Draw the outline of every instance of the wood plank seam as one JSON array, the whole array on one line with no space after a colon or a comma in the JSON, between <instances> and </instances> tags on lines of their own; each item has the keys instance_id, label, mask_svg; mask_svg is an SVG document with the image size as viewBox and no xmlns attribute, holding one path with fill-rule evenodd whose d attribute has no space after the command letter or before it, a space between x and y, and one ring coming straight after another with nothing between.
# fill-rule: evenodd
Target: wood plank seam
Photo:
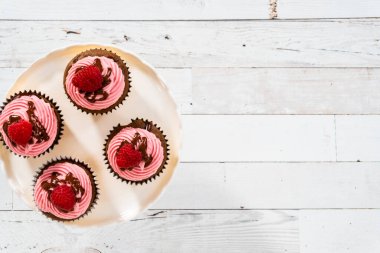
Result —
<instances>
[{"instance_id":1,"label":"wood plank seam","mask_svg":"<svg viewBox=\"0 0 380 253\"><path fill-rule=\"evenodd\" d=\"M337 133L336 126L336 115L334 115L334 132L335 148L335 162L339 161L338 160L338 156L337 141L337 135L336 131Z\"/></svg>"},{"instance_id":2,"label":"wood plank seam","mask_svg":"<svg viewBox=\"0 0 380 253\"><path fill-rule=\"evenodd\" d=\"M367 207L359 208L327 208L329 207L323 208L315 208L317 207L310 208L304 207L302 208L149 208L145 210L142 214L152 211L157 213L161 213L167 211L300 211L305 210L318 211L341 210L352 210L352 211L356 210L360 211L367 210L371 210L380 211L380 208L365 208ZM5 213L5 212L14 213L28 213L28 212L41 215L43 218L42 214L34 210L28 209L17 209L13 210L7 209L0 209L0 212Z\"/></svg>"}]
</instances>

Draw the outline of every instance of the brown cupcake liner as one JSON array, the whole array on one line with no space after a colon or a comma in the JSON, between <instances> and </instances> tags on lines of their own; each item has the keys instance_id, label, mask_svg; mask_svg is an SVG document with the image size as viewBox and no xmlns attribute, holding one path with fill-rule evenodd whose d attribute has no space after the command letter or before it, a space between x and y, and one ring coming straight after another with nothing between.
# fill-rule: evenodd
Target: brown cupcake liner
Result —
<instances>
[{"instance_id":1,"label":"brown cupcake liner","mask_svg":"<svg viewBox=\"0 0 380 253\"><path fill-rule=\"evenodd\" d=\"M76 159L69 157L64 157L60 156L49 161L44 164L39 168L34 177L33 182L33 200L35 203L34 189L37 181L44 171L44 170L53 165L58 163L67 162L75 164L79 166L84 170L91 180L93 193L91 203L85 212L85 213L74 219L64 219L56 216L51 213L41 211L36 203L35 204L39 212L51 220L61 222L74 222L83 218L92 212L93 209L96 205L99 198L99 190L98 185L95 174L89 166L89 165L83 162L78 159Z\"/></svg>"},{"instance_id":2,"label":"brown cupcake liner","mask_svg":"<svg viewBox=\"0 0 380 253\"><path fill-rule=\"evenodd\" d=\"M68 64L64 72L63 84L65 92L71 103L76 107L87 114L91 114L98 115L107 114L112 111L120 107L128 96L132 86L131 84L132 80L130 74L129 68L126 64L122 58L115 53L110 50L99 48L93 48L95 49L90 49L82 52L75 56ZM65 86L66 79L68 72L73 64L79 60L83 58L90 56L104 56L113 59L118 65L122 71L125 81L125 86L123 94L120 97L114 104L107 108L99 110L91 110L76 104L68 94L66 90L66 84Z\"/></svg>"},{"instance_id":3,"label":"brown cupcake liner","mask_svg":"<svg viewBox=\"0 0 380 253\"><path fill-rule=\"evenodd\" d=\"M161 175L166 168L169 158L170 152L168 141L166 137L160 127L159 127L151 121L137 118L131 121L131 123L127 125L123 125L119 124L113 128L107 136L104 146L103 151L104 158L107 168L114 176L124 182L129 184L142 185L145 183L151 182ZM151 130L147 130L153 133L159 139L164 150L164 158L162 163L155 174L143 180L139 181L128 180L128 179L122 177L113 170L108 159L107 153L109 141L117 134L126 127L130 127L146 129L148 124L152 125L151 126Z\"/></svg>"},{"instance_id":4,"label":"brown cupcake liner","mask_svg":"<svg viewBox=\"0 0 380 253\"><path fill-rule=\"evenodd\" d=\"M64 124L64 120L63 117L62 112L56 102L53 100L48 96L40 92L38 92L34 90L28 90L26 91L20 91L16 93L8 98L6 100L0 108L0 116L6 105L14 99L20 97L25 96L29 96L34 95L48 103L53 106L58 122L57 130L57 134L54 141L49 148L42 153L38 155L34 156L27 156L18 154L13 151L6 143L4 139L9 137L3 137L1 133L0 135L0 139L4 146L12 153L20 157L27 158L36 158L48 153L53 149L55 145L57 145L62 136Z\"/></svg>"}]
</instances>

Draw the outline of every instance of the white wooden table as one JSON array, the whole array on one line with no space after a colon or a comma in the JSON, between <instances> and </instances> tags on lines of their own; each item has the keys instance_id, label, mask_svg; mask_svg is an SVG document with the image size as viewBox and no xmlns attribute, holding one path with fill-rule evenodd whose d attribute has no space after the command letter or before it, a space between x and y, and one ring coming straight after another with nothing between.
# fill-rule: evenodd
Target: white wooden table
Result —
<instances>
[{"instance_id":1,"label":"white wooden table","mask_svg":"<svg viewBox=\"0 0 380 253\"><path fill-rule=\"evenodd\" d=\"M181 0L156 1L152 0L94 1L0 0L0 94L2 98L17 76L35 60L52 50L74 43L97 42L111 44L133 51L158 68L170 87L183 115L184 141L182 161L168 190L153 208L134 221L89 230L81 238L83 244L95 246L105 252L231 252L376 253L380 251L380 2L376 0ZM28 208L11 192L4 175L0 176L0 252L39 252L43 249L62 242L61 229Z\"/></svg>"}]
</instances>

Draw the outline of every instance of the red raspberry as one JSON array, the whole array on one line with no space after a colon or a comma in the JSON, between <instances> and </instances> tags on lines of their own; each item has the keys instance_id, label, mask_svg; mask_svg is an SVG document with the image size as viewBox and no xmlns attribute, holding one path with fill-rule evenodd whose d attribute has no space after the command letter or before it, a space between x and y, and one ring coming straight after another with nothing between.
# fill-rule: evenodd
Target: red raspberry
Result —
<instances>
[{"instance_id":1,"label":"red raspberry","mask_svg":"<svg viewBox=\"0 0 380 253\"><path fill-rule=\"evenodd\" d=\"M8 126L8 135L11 140L15 143L19 145L25 146L31 138L32 136L32 124L29 122L22 119Z\"/></svg>"},{"instance_id":2,"label":"red raspberry","mask_svg":"<svg viewBox=\"0 0 380 253\"><path fill-rule=\"evenodd\" d=\"M85 67L77 72L73 78L72 83L82 91L87 92L93 92L102 88L103 77L99 68L92 65Z\"/></svg>"},{"instance_id":3,"label":"red raspberry","mask_svg":"<svg viewBox=\"0 0 380 253\"><path fill-rule=\"evenodd\" d=\"M55 207L56 207L62 211L67 212L72 211L76 202L76 198L75 193L71 186L65 185L60 185L53 189L53 190L50 195L50 200Z\"/></svg>"},{"instance_id":4,"label":"red raspberry","mask_svg":"<svg viewBox=\"0 0 380 253\"><path fill-rule=\"evenodd\" d=\"M132 168L138 166L139 164L142 160L142 155L139 151L134 149L134 147L130 144L125 143L120 149L119 149L116 155L116 161L117 165L121 168L126 169Z\"/></svg>"}]
</instances>

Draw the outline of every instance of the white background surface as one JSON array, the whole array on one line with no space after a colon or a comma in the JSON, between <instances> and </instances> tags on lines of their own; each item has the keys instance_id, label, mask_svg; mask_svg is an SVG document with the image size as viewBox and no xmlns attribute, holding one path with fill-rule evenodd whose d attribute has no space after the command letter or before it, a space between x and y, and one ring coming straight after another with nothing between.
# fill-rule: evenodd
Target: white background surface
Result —
<instances>
[{"instance_id":1,"label":"white background surface","mask_svg":"<svg viewBox=\"0 0 380 253\"><path fill-rule=\"evenodd\" d=\"M80 238L81 244L94 246L106 252L228 252L375 253L380 252L380 21L380 2L375 0L235 0L106 1L58 1L0 0L0 93L1 97L21 72L37 59L52 50L73 43L96 42L110 44L133 51L156 67L166 80L183 114L184 142L182 161L167 191L151 209L133 221L85 231ZM61 244L63 230L40 215L28 210L13 193L2 174L0 185L0 252L39 252L47 247Z\"/></svg>"}]
</instances>

